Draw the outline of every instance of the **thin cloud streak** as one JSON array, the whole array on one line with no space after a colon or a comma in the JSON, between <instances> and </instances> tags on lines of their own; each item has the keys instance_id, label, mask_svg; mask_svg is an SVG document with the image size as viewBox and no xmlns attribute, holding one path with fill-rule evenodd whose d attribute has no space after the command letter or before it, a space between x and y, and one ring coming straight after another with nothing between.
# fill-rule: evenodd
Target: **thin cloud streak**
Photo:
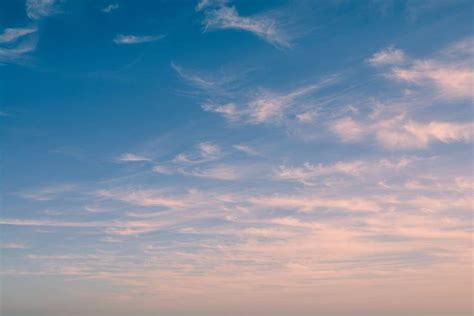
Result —
<instances>
[{"instance_id":1,"label":"thin cloud streak","mask_svg":"<svg viewBox=\"0 0 474 316\"><path fill-rule=\"evenodd\" d=\"M165 35L141 35L143 36L135 35L128 35L118 34L113 40L115 44L122 45L129 45L146 43L155 42L165 37L163 36Z\"/></svg>"}]
</instances>

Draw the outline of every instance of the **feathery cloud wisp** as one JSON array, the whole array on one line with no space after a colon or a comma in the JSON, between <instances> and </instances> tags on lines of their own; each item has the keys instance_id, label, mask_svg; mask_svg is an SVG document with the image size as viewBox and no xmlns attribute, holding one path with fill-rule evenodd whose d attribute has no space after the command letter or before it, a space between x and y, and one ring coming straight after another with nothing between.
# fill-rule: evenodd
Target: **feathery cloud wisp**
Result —
<instances>
[{"instance_id":1,"label":"feathery cloud wisp","mask_svg":"<svg viewBox=\"0 0 474 316\"><path fill-rule=\"evenodd\" d=\"M6 28L3 33L4 34L0 34L0 43L5 43L12 42L24 36L37 32L37 28Z\"/></svg>"},{"instance_id":2,"label":"feathery cloud wisp","mask_svg":"<svg viewBox=\"0 0 474 316\"><path fill-rule=\"evenodd\" d=\"M102 9L100 10L105 13L109 13L113 11L118 9L120 7L118 3L113 3L108 5Z\"/></svg>"},{"instance_id":3,"label":"feathery cloud wisp","mask_svg":"<svg viewBox=\"0 0 474 316\"><path fill-rule=\"evenodd\" d=\"M117 158L117 161L122 162L136 162L151 161L151 159L146 157L130 153L124 153Z\"/></svg>"},{"instance_id":4,"label":"feathery cloud wisp","mask_svg":"<svg viewBox=\"0 0 474 316\"><path fill-rule=\"evenodd\" d=\"M240 16L235 7L231 7L222 5L216 8L212 8L206 11L203 23L205 30L212 29L234 29L247 31L252 33L275 46L282 47L290 47L291 45L288 36L279 28L278 23L274 18L264 14L259 16L245 17Z\"/></svg>"},{"instance_id":5,"label":"feathery cloud wisp","mask_svg":"<svg viewBox=\"0 0 474 316\"><path fill-rule=\"evenodd\" d=\"M26 3L26 9L28 17L35 20L41 19L41 18L50 16L58 12L56 0L27 0Z\"/></svg>"},{"instance_id":6,"label":"feathery cloud wisp","mask_svg":"<svg viewBox=\"0 0 474 316\"><path fill-rule=\"evenodd\" d=\"M165 36L163 35L148 35L142 36L132 35L128 35L118 34L113 40L116 44L121 45L137 44L144 43L154 42L159 40L163 38Z\"/></svg>"}]
</instances>

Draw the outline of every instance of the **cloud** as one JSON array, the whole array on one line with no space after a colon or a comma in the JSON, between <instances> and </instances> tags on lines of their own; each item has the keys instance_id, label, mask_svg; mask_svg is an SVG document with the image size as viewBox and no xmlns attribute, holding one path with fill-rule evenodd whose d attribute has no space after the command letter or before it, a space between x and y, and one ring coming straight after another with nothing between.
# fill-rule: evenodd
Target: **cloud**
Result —
<instances>
[{"instance_id":1,"label":"cloud","mask_svg":"<svg viewBox=\"0 0 474 316\"><path fill-rule=\"evenodd\" d=\"M380 173L384 175L388 174L394 170L399 171L413 163L416 159L412 157L403 157L396 160L383 159L376 161L364 161L360 160L350 161L338 161L330 165L305 163L301 166L296 167L286 166L281 166L276 170L275 174L278 179L298 181L307 185L315 185L314 181L337 175L368 178L371 175L377 175Z\"/></svg>"},{"instance_id":2,"label":"cloud","mask_svg":"<svg viewBox=\"0 0 474 316\"><path fill-rule=\"evenodd\" d=\"M12 42L20 38L33 33L37 32L37 28L6 28L3 33L4 34L0 34L0 43L5 43Z\"/></svg>"},{"instance_id":3,"label":"cloud","mask_svg":"<svg viewBox=\"0 0 474 316\"><path fill-rule=\"evenodd\" d=\"M113 40L116 44L121 45L138 44L158 41L164 37L164 35L147 35L143 36L129 35L118 34Z\"/></svg>"},{"instance_id":4,"label":"cloud","mask_svg":"<svg viewBox=\"0 0 474 316\"><path fill-rule=\"evenodd\" d=\"M46 17L50 16L59 12L57 5L57 0L26 0L26 8L27 16L32 19L37 20Z\"/></svg>"},{"instance_id":5,"label":"cloud","mask_svg":"<svg viewBox=\"0 0 474 316\"><path fill-rule=\"evenodd\" d=\"M369 59L368 58L368 63L369 63L374 66L389 65L396 65L401 64L405 62L406 58L405 54L403 50L397 49L392 46L381 51L376 53Z\"/></svg>"},{"instance_id":6,"label":"cloud","mask_svg":"<svg viewBox=\"0 0 474 316\"><path fill-rule=\"evenodd\" d=\"M118 3L113 3L108 5L102 9L100 10L105 13L109 13L116 10L120 7Z\"/></svg>"},{"instance_id":7,"label":"cloud","mask_svg":"<svg viewBox=\"0 0 474 316\"><path fill-rule=\"evenodd\" d=\"M323 198L314 196L308 197L301 196L275 195L276 196L257 197L250 199L251 203L261 207L270 208L295 208L303 212L308 212L313 211L319 208L336 209L341 209L345 211L379 211L379 205L372 200L368 199L339 199Z\"/></svg>"},{"instance_id":8,"label":"cloud","mask_svg":"<svg viewBox=\"0 0 474 316\"><path fill-rule=\"evenodd\" d=\"M279 93L272 91L260 89L260 91L250 94L253 96L238 106L234 103L229 103L221 105L213 103L206 103L202 106L203 110L220 114L230 121L242 121L253 124L270 123L280 123L287 118L288 114L298 112L308 97L320 90L336 82L338 77L332 76L315 83L305 85L285 93Z\"/></svg>"},{"instance_id":9,"label":"cloud","mask_svg":"<svg viewBox=\"0 0 474 316\"><path fill-rule=\"evenodd\" d=\"M474 69L472 65L472 60L474 57L474 38L469 38L454 43L440 51L431 58L423 59L419 59L407 58L402 50L397 50L392 47L374 55L368 62L376 66L384 64L393 65L386 77L402 82L420 87L424 87L434 89L441 97L450 98L470 99L474 96L472 87L474 80ZM398 65L405 61L405 65Z\"/></svg>"},{"instance_id":10,"label":"cloud","mask_svg":"<svg viewBox=\"0 0 474 316\"><path fill-rule=\"evenodd\" d=\"M220 155L221 151L220 147L218 145L208 142L198 143L198 147L202 157L205 158L212 158L217 156Z\"/></svg>"},{"instance_id":11,"label":"cloud","mask_svg":"<svg viewBox=\"0 0 474 316\"><path fill-rule=\"evenodd\" d=\"M444 122L439 122L435 121L427 123L417 122L409 120L405 122L400 126L391 126L383 127L379 130L376 133L377 140L384 146L388 148L426 148L431 142L440 142L448 144L455 142L470 142L473 137L474 124L470 123Z\"/></svg>"},{"instance_id":12,"label":"cloud","mask_svg":"<svg viewBox=\"0 0 474 316\"><path fill-rule=\"evenodd\" d=\"M159 192L157 192L150 190L97 190L97 196L104 198L110 198L142 206L160 206L173 208L177 207L181 207L185 205L182 200L168 197L165 196Z\"/></svg>"},{"instance_id":13,"label":"cloud","mask_svg":"<svg viewBox=\"0 0 474 316\"><path fill-rule=\"evenodd\" d=\"M151 161L151 159L146 157L130 153L123 153L125 154L121 154L117 159L117 161L122 162L136 162Z\"/></svg>"},{"instance_id":14,"label":"cloud","mask_svg":"<svg viewBox=\"0 0 474 316\"><path fill-rule=\"evenodd\" d=\"M418 149L427 148L432 142L439 142L447 144L458 142L471 142L473 138L473 132L474 124L462 122L445 122L441 121L421 122L410 119L403 115L399 115L392 118L368 120L369 121L356 121L350 117L345 117L331 123L329 128L334 133L339 136L342 141L347 142L359 142L370 136L374 137L379 144L390 149Z\"/></svg>"},{"instance_id":15,"label":"cloud","mask_svg":"<svg viewBox=\"0 0 474 316\"><path fill-rule=\"evenodd\" d=\"M156 165L158 166L154 166L152 170L153 170L153 172L161 174L172 174L173 172L169 167L161 165Z\"/></svg>"},{"instance_id":16,"label":"cloud","mask_svg":"<svg viewBox=\"0 0 474 316\"><path fill-rule=\"evenodd\" d=\"M204 9L211 7L217 7L222 6L228 3L230 1L228 0L200 0L196 6L196 11L201 11Z\"/></svg>"},{"instance_id":17,"label":"cloud","mask_svg":"<svg viewBox=\"0 0 474 316\"><path fill-rule=\"evenodd\" d=\"M247 145L241 144L237 144L233 145L233 148L237 149L237 150L245 153L251 156L258 156L259 154L255 149Z\"/></svg>"},{"instance_id":18,"label":"cloud","mask_svg":"<svg viewBox=\"0 0 474 316\"><path fill-rule=\"evenodd\" d=\"M474 96L473 91L474 73L474 69L462 64L455 64L445 63L434 60L420 60L413 63L411 67L404 68L400 67L394 68L389 76L398 80L419 85L432 85L441 92L442 95L446 97L465 98L470 98Z\"/></svg>"},{"instance_id":19,"label":"cloud","mask_svg":"<svg viewBox=\"0 0 474 316\"><path fill-rule=\"evenodd\" d=\"M219 5L216 7L214 6L208 10L205 11L205 20L204 18L203 23L205 30L212 29L231 29L242 30L250 32L261 38L271 44L278 47L290 47L291 45L288 36L283 32L274 18L269 15L264 14L250 17L244 17L240 16L235 7L231 7L223 5ZM199 10L209 7L208 1L198 3Z\"/></svg>"},{"instance_id":20,"label":"cloud","mask_svg":"<svg viewBox=\"0 0 474 316\"><path fill-rule=\"evenodd\" d=\"M27 249L29 248L28 245L27 245L23 243L1 243L0 245L0 249Z\"/></svg>"},{"instance_id":21,"label":"cloud","mask_svg":"<svg viewBox=\"0 0 474 316\"><path fill-rule=\"evenodd\" d=\"M196 177L207 178L221 180L235 180L240 177L238 171L233 167L221 165L219 166L214 166L206 169L198 168L193 169L190 171L180 170L183 174Z\"/></svg>"},{"instance_id":22,"label":"cloud","mask_svg":"<svg viewBox=\"0 0 474 316\"><path fill-rule=\"evenodd\" d=\"M202 142L197 144L197 153L195 152L188 155L183 153L179 154L175 157L173 161L177 163L197 164L207 162L221 158L221 150L219 146L213 143L209 142Z\"/></svg>"},{"instance_id":23,"label":"cloud","mask_svg":"<svg viewBox=\"0 0 474 316\"><path fill-rule=\"evenodd\" d=\"M6 28L0 36L0 63L22 64L26 62L28 53L33 52L36 48L37 40L37 36L31 36L39 30L35 27L25 27L23 28Z\"/></svg>"},{"instance_id":24,"label":"cloud","mask_svg":"<svg viewBox=\"0 0 474 316\"><path fill-rule=\"evenodd\" d=\"M330 126L330 130L334 133L338 135L344 142L356 142L362 139L366 132L363 125L355 121L350 117L345 117L333 122Z\"/></svg>"}]
</instances>

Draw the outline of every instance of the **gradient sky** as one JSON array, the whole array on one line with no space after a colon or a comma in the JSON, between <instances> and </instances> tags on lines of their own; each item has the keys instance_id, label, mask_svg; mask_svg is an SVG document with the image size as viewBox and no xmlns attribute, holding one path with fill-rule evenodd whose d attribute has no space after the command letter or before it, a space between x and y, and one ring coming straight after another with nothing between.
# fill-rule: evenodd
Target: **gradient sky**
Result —
<instances>
[{"instance_id":1,"label":"gradient sky","mask_svg":"<svg viewBox=\"0 0 474 316\"><path fill-rule=\"evenodd\" d=\"M367 1L257 1L205 0L199 1L5 0L0 3L1 239L1 316L248 315L382 315L397 316L472 315L472 243L474 30L474 3L470 1L377 0Z\"/></svg>"}]
</instances>

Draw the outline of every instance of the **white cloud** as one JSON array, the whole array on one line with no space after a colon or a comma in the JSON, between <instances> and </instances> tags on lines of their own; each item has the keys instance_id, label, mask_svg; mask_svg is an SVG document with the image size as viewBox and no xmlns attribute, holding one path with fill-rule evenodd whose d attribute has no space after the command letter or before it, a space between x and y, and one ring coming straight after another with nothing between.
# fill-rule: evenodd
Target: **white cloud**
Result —
<instances>
[{"instance_id":1,"label":"white cloud","mask_svg":"<svg viewBox=\"0 0 474 316\"><path fill-rule=\"evenodd\" d=\"M238 110L235 104L231 103L223 104L224 105L219 105L211 103L206 103L201 106L204 111L216 113L221 114L225 118L230 121L236 121L240 119L242 115Z\"/></svg>"},{"instance_id":2,"label":"white cloud","mask_svg":"<svg viewBox=\"0 0 474 316\"><path fill-rule=\"evenodd\" d=\"M113 3L108 5L102 9L100 10L105 13L109 13L113 11L118 9L120 7L118 3Z\"/></svg>"},{"instance_id":3,"label":"white cloud","mask_svg":"<svg viewBox=\"0 0 474 316\"><path fill-rule=\"evenodd\" d=\"M33 37L29 37L19 41L17 44L15 41L14 45L8 45L4 47L0 47L0 62L5 63L12 63L21 64L28 60L28 53L33 52L36 48L37 42L37 38ZM6 36L7 39L12 34ZM5 33L2 35L6 35ZM15 38L19 38L18 36Z\"/></svg>"},{"instance_id":4,"label":"white cloud","mask_svg":"<svg viewBox=\"0 0 474 316\"><path fill-rule=\"evenodd\" d=\"M161 165L156 165L158 166L154 166L152 170L153 170L153 172L161 174L172 174L173 172L169 167Z\"/></svg>"},{"instance_id":5,"label":"white cloud","mask_svg":"<svg viewBox=\"0 0 474 316\"><path fill-rule=\"evenodd\" d=\"M57 6L57 0L26 0L26 9L28 17L32 19L37 20L54 14L59 12Z\"/></svg>"},{"instance_id":6,"label":"white cloud","mask_svg":"<svg viewBox=\"0 0 474 316\"><path fill-rule=\"evenodd\" d=\"M252 33L270 43L273 45L281 47L287 47L291 46L288 36L279 28L278 23L275 19L267 15L254 16L250 17L244 17L240 16L235 7L223 6L218 6L217 8L213 8L205 12L205 18L203 22L205 29L231 29L244 30ZM202 5L201 8L208 7Z\"/></svg>"},{"instance_id":7,"label":"white cloud","mask_svg":"<svg viewBox=\"0 0 474 316\"><path fill-rule=\"evenodd\" d=\"M393 69L390 76L398 80L419 85L432 85L441 92L442 95L446 97L467 98L473 97L474 69L468 65L460 64L455 64L445 63L434 60L420 60L415 62L409 67L404 68L398 67Z\"/></svg>"},{"instance_id":8,"label":"white cloud","mask_svg":"<svg viewBox=\"0 0 474 316\"><path fill-rule=\"evenodd\" d=\"M237 144L233 145L233 147L238 150L252 156L258 156L259 154L255 149L247 145L241 144Z\"/></svg>"},{"instance_id":9,"label":"white cloud","mask_svg":"<svg viewBox=\"0 0 474 316\"><path fill-rule=\"evenodd\" d=\"M219 105L211 103L207 103L202 106L204 110L220 114L231 121L243 120L247 123L255 124L268 123L280 123L287 118L288 112L298 112L301 105L307 97L327 86L333 83L338 79L334 76L324 79L317 83L305 85L286 93L278 93L271 91L261 89L258 93L253 93L251 98L240 106L230 103Z\"/></svg>"},{"instance_id":10,"label":"white cloud","mask_svg":"<svg viewBox=\"0 0 474 316\"><path fill-rule=\"evenodd\" d=\"M215 144L208 142L198 143L198 147L203 158L212 158L218 156L221 152L221 150L219 146Z\"/></svg>"},{"instance_id":11,"label":"white cloud","mask_svg":"<svg viewBox=\"0 0 474 316\"><path fill-rule=\"evenodd\" d=\"M173 161L179 163L197 164L215 160L221 157L221 150L219 146L213 143L209 142L203 142L198 144L197 145L197 153L186 154L182 153L176 156Z\"/></svg>"},{"instance_id":12,"label":"white cloud","mask_svg":"<svg viewBox=\"0 0 474 316\"><path fill-rule=\"evenodd\" d=\"M474 123L440 122L434 121L427 123L425 123L409 120L398 126L398 125L383 127L376 131L376 138L382 145L388 148L425 148L431 143L436 141L448 144L448 143L459 142L469 142L473 139Z\"/></svg>"},{"instance_id":13,"label":"white cloud","mask_svg":"<svg viewBox=\"0 0 474 316\"><path fill-rule=\"evenodd\" d=\"M393 79L420 87L425 87L434 89L441 97L450 98L458 98L469 99L474 97L474 68L472 62L474 55L474 38L469 38L464 40L457 42L440 51L431 58L423 59L411 59L406 57L402 51L393 48L389 48L373 56L369 61L372 65L380 65L384 64L393 66L387 75L389 78ZM405 65L398 65L405 61Z\"/></svg>"},{"instance_id":14,"label":"white cloud","mask_svg":"<svg viewBox=\"0 0 474 316\"><path fill-rule=\"evenodd\" d=\"M350 117L345 117L330 123L330 130L334 133L338 135L344 142L356 142L362 139L366 132L363 126L354 120Z\"/></svg>"},{"instance_id":15,"label":"white cloud","mask_svg":"<svg viewBox=\"0 0 474 316\"><path fill-rule=\"evenodd\" d=\"M368 63L375 66L388 65L396 65L401 64L406 61L406 57L404 51L397 49L393 47L389 47L377 53L375 53L369 60L368 58Z\"/></svg>"},{"instance_id":16,"label":"white cloud","mask_svg":"<svg viewBox=\"0 0 474 316\"><path fill-rule=\"evenodd\" d=\"M146 157L130 153L124 153L117 158L117 161L122 162L134 162L147 161L151 161L151 159Z\"/></svg>"},{"instance_id":17,"label":"white cloud","mask_svg":"<svg viewBox=\"0 0 474 316\"><path fill-rule=\"evenodd\" d=\"M0 34L0 43L5 43L12 42L24 36L37 32L37 28L6 28L3 33L4 34Z\"/></svg>"},{"instance_id":18,"label":"white cloud","mask_svg":"<svg viewBox=\"0 0 474 316\"><path fill-rule=\"evenodd\" d=\"M200 0L196 6L196 11L201 11L204 9L211 7L215 7L224 5L230 1L228 0Z\"/></svg>"},{"instance_id":19,"label":"white cloud","mask_svg":"<svg viewBox=\"0 0 474 316\"><path fill-rule=\"evenodd\" d=\"M276 177L283 180L289 180L298 181L304 184L310 185L314 185L316 180L320 180L322 178L337 175L368 178L369 175L377 176L389 174L395 170L398 171L407 167L417 159L413 157L403 157L395 160L386 159L370 161L354 160L356 161L338 161L332 164L325 165L321 164L316 165L309 163L305 163L301 166L296 167L286 166L280 166L275 173Z\"/></svg>"},{"instance_id":20,"label":"white cloud","mask_svg":"<svg viewBox=\"0 0 474 316\"><path fill-rule=\"evenodd\" d=\"M177 72L179 76L193 85L198 87L202 89L207 89L211 88L217 84L212 80L208 79L196 74L189 71L185 70L180 66L172 62L171 67Z\"/></svg>"},{"instance_id":21,"label":"white cloud","mask_svg":"<svg viewBox=\"0 0 474 316\"><path fill-rule=\"evenodd\" d=\"M143 36L129 35L118 34L114 39L113 41L117 44L121 45L136 44L152 42L158 41L164 37L164 35L147 35Z\"/></svg>"},{"instance_id":22,"label":"white cloud","mask_svg":"<svg viewBox=\"0 0 474 316\"><path fill-rule=\"evenodd\" d=\"M346 117L331 123L329 128L334 133L339 136L342 141L349 142L359 142L370 136L374 137L379 144L387 148L394 149L427 148L432 142L439 142L447 144L457 142L470 142L473 138L473 134L474 124L462 122L445 122L441 121L421 122L410 119L402 114L391 118L373 119L365 121L356 121L350 117Z\"/></svg>"},{"instance_id":23,"label":"white cloud","mask_svg":"<svg viewBox=\"0 0 474 316\"><path fill-rule=\"evenodd\" d=\"M181 173L191 176L206 178L221 180L235 180L239 178L239 174L237 170L233 167L220 165L221 166L216 166L208 168L202 169L204 168L196 168L190 171L181 170Z\"/></svg>"}]
</instances>

